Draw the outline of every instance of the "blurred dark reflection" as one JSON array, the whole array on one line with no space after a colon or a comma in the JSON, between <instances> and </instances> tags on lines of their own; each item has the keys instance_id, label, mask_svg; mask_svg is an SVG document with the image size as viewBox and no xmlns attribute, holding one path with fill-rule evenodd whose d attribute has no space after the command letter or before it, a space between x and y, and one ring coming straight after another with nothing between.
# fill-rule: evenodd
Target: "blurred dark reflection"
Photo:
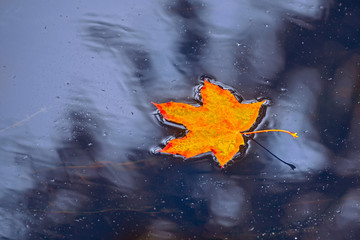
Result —
<instances>
[{"instance_id":1,"label":"blurred dark reflection","mask_svg":"<svg viewBox=\"0 0 360 240\"><path fill-rule=\"evenodd\" d=\"M140 1L109 1L105 3L73 1L35 4L5 1L0 11L0 80L0 109L3 114L0 119L0 201L0 235L2 239L321 239L355 239L359 234L359 194L360 80L359 33L360 5L354 1L266 1L171 1ZM236 89L247 100L262 98L270 99L271 103L258 129L286 129L299 133L299 139L274 133L258 134L255 138L281 158L296 165L294 172L250 141L245 158L234 158L226 169L220 169L210 155L185 160L172 156L157 154L152 150L164 145L167 136L183 136L184 130L161 124L155 117L155 107L150 103L172 101L194 103L195 88L203 74L214 76L219 81Z\"/></svg>"}]
</instances>

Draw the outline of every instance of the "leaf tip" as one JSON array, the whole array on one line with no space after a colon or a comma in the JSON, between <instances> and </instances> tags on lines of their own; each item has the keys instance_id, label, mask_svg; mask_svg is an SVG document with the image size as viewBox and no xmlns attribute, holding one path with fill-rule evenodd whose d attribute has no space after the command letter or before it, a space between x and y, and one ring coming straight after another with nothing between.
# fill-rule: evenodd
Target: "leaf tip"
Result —
<instances>
[{"instance_id":1,"label":"leaf tip","mask_svg":"<svg viewBox=\"0 0 360 240\"><path fill-rule=\"evenodd\" d=\"M204 88L206 84L207 85L211 84L208 79L209 78L204 78Z\"/></svg>"}]
</instances>

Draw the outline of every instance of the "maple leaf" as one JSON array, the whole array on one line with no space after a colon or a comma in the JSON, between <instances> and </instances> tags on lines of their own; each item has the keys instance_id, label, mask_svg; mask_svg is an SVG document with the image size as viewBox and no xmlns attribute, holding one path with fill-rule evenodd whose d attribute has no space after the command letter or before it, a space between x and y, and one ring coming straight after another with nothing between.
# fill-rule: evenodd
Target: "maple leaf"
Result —
<instances>
[{"instance_id":1,"label":"maple leaf","mask_svg":"<svg viewBox=\"0 0 360 240\"><path fill-rule=\"evenodd\" d=\"M296 133L292 133L284 130L262 130L254 132L244 132L251 128L257 120L261 106L265 101L244 104L239 102L231 92L216 85L209 82L205 79L203 87L201 88L202 106L198 107L183 103L171 102L158 104L153 103L158 109L162 115L166 120L184 125L188 131L185 137L171 140L160 152L182 155L186 158L190 158L203 153L212 152L219 162L222 167L233 158L238 151L240 146L245 144L243 134L251 134L260 132L279 131L289 133L296 137Z\"/></svg>"}]
</instances>

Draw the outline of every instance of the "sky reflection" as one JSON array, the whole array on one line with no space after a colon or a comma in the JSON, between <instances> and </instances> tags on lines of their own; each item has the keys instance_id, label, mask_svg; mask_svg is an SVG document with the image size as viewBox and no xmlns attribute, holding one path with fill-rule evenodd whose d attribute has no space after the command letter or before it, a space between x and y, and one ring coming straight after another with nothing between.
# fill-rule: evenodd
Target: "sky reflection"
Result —
<instances>
[{"instance_id":1,"label":"sky reflection","mask_svg":"<svg viewBox=\"0 0 360 240\"><path fill-rule=\"evenodd\" d=\"M6 239L194 239L296 239L350 239L358 236L359 200L359 150L358 146L360 109L359 104L359 43L357 34L359 5L349 1L304 0L288 1L228 1L222 4L212 1L109 1L105 3L73 1L35 4L5 1L0 11L0 110L3 114L0 118L0 174L1 178L0 191L0 237ZM194 103L195 89L204 73L234 88L247 100L266 98L271 102L259 129L280 128L299 132L299 139L278 133L258 134L255 138L281 158L296 165L296 170L291 170L251 142L245 157L234 159L227 168L221 170L211 156L206 155L186 160L172 156L152 153L152 149L160 147L166 136L182 136L183 130L160 124L154 115L155 107L150 103L172 101Z\"/></svg>"}]
</instances>

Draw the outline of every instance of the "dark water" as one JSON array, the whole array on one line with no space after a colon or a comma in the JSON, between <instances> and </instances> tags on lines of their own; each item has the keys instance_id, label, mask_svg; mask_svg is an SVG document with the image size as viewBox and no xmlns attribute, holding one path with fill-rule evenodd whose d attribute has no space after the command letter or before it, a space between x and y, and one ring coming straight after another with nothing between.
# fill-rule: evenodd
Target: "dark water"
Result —
<instances>
[{"instance_id":1,"label":"dark water","mask_svg":"<svg viewBox=\"0 0 360 240\"><path fill-rule=\"evenodd\" d=\"M226 1L122 1L1 1L0 14L0 239L358 239L360 232L360 146L360 58L359 47L360 7L358 1L303 0L283 1L258 0ZM238 90L245 99L268 98L271 103L258 129L280 128L298 132L299 139L283 134L272 133L257 135L256 139L284 160L294 163L298 167L293 171L251 142L245 158L232 161L229 167L222 170L210 155L186 160L170 156L152 154L151 150L162 145L167 136L182 134L178 129L162 125L154 115L155 108L150 102L192 101L194 88L203 74L212 75L219 81Z\"/></svg>"}]
</instances>

